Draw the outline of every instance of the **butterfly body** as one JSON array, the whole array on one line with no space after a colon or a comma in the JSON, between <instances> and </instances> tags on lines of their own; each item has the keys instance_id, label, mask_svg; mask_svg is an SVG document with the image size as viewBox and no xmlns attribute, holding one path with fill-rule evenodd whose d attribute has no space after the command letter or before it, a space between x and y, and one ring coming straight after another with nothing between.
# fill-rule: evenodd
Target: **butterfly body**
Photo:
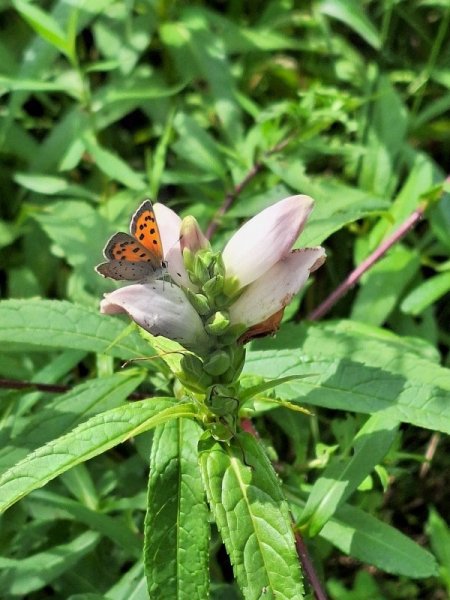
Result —
<instances>
[{"instance_id":1,"label":"butterfly body","mask_svg":"<svg viewBox=\"0 0 450 600\"><path fill-rule=\"evenodd\" d=\"M164 262L161 239L153 207L150 200L145 200L133 215L130 225L130 233L118 232L109 239L104 249L103 253L108 262L102 263L96 267L97 272L104 276L117 280L139 281L145 279L155 279L164 274L166 266Z\"/></svg>"}]
</instances>

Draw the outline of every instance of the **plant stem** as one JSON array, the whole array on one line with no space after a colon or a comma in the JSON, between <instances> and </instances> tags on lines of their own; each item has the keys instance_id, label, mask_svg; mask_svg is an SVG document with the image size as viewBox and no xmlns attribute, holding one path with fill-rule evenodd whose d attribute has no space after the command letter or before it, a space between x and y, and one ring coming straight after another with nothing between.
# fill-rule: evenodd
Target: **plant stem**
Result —
<instances>
[{"instance_id":1,"label":"plant stem","mask_svg":"<svg viewBox=\"0 0 450 600\"><path fill-rule=\"evenodd\" d=\"M312 589L313 589L317 600L328 600L328 598L317 575L313 564L307 547L299 532L295 529L294 533L296 546L298 555L301 561L302 566L306 574Z\"/></svg>"},{"instance_id":2,"label":"plant stem","mask_svg":"<svg viewBox=\"0 0 450 600\"><path fill-rule=\"evenodd\" d=\"M435 454L441 438L440 432L434 432L431 437L427 445L426 451L424 456L425 460L422 464L419 472L419 476L421 479L425 478L428 473L430 468L431 462Z\"/></svg>"},{"instance_id":3,"label":"plant stem","mask_svg":"<svg viewBox=\"0 0 450 600\"><path fill-rule=\"evenodd\" d=\"M406 235L410 229L416 225L418 221L422 218L427 207L427 203L423 202L402 224L395 232L380 244L376 250L348 275L346 279L331 293L329 297L316 308L308 315L307 319L311 321L318 320L328 313L331 308L357 283L364 273L368 271L372 266L386 254L389 249Z\"/></svg>"}]
</instances>

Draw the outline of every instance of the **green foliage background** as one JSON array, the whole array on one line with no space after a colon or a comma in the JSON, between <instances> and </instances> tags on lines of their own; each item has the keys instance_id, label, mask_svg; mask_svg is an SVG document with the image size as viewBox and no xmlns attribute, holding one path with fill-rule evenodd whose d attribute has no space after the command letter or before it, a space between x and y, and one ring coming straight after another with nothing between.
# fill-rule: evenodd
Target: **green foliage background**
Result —
<instances>
[{"instance_id":1,"label":"green foliage background","mask_svg":"<svg viewBox=\"0 0 450 600\"><path fill-rule=\"evenodd\" d=\"M109 0L35 2L16 0L1 3L0 72L0 378L68 385L74 389L58 395L2 389L0 468L4 472L32 451L106 409L129 410L124 402L132 391L170 396L167 370L160 360L119 370L122 361L148 354L148 345L120 320L96 315L100 296L115 286L93 272L109 234L127 229L130 216L144 196L160 200L182 214L193 214L206 229L228 194L254 170L258 171L220 221L212 243L219 249L240 221L293 192L314 196L317 206L298 246L324 244L329 258L302 296L287 311L278 337L253 343L245 369L250 382L256 376L275 377L310 372L317 377L287 382L277 389L277 397L315 407L313 416L255 403L255 423L284 480L286 497L305 535L312 536L311 551L331 599L443 599L450 588L450 533L443 519L449 504L449 466L444 435L450 431L449 389L450 198L444 184L450 157L450 9L447 1L265 0L250 2L113 1ZM148 599L141 557L151 433L147 432L86 463L79 464L11 508L2 518L0 538L0 594L1 598ZM424 201L429 203L424 220L360 281L320 324L307 324L304 317ZM215 529L211 543L212 598L239 598L226 557ZM133 432L116 431L116 443ZM437 444L428 466L424 456ZM14 490L15 500L28 492Z\"/></svg>"}]
</instances>

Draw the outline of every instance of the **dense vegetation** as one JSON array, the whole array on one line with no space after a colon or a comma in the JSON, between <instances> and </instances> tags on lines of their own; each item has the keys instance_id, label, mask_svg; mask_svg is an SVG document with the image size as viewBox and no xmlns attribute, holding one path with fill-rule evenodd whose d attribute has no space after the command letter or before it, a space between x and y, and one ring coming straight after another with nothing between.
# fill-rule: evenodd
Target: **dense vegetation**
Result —
<instances>
[{"instance_id":1,"label":"dense vegetation","mask_svg":"<svg viewBox=\"0 0 450 600\"><path fill-rule=\"evenodd\" d=\"M2 2L0 50L0 291L1 464L0 505L9 510L0 517L0 598L148 599L142 556L150 448L162 431L112 432L102 454L73 437L70 452L74 462L56 466L57 452L23 470L28 453L111 410L133 410L129 397L171 396L174 379L163 360L138 361L121 368L123 362L150 354L150 347L133 324L98 312L100 297L116 285L94 272L109 234L127 230L130 217L145 196L164 203L182 215L194 215L219 250L241 222L276 201L293 194L309 194L317 203L297 247L324 245L328 259L286 311L278 335L250 342L243 379L247 386L268 378L310 373L313 377L291 380L256 397L251 418L282 482L285 496L329 598L336 600L443 600L450 591L450 532L445 522L450 502L450 470L447 434L450 430L450 259L450 200L445 170L450 163L450 9L446 0L357 0L217 2L91 0L87 2ZM210 548L211 598L241 597L221 538L213 523ZM348 275L412 217L416 225L393 241L387 253L324 315L313 312ZM172 598L170 574L156 564L161 586L150 598ZM298 402L310 415L263 401ZM188 539L185 551L196 554L195 540ZM262 588L248 598L272 597ZM66 387L32 388L30 382Z\"/></svg>"}]
</instances>

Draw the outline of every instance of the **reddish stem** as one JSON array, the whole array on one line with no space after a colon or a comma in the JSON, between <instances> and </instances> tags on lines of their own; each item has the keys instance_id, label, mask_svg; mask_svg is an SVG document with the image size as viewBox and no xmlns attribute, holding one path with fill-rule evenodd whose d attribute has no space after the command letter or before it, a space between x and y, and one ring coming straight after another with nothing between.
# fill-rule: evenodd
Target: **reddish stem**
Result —
<instances>
[{"instance_id":1,"label":"reddish stem","mask_svg":"<svg viewBox=\"0 0 450 600\"><path fill-rule=\"evenodd\" d=\"M300 559L303 568L306 574L312 589L313 589L317 600L328 600L327 596L318 577L313 564L307 547L298 530L294 530L295 541L298 555Z\"/></svg>"},{"instance_id":2,"label":"reddish stem","mask_svg":"<svg viewBox=\"0 0 450 600\"><path fill-rule=\"evenodd\" d=\"M337 303L342 296L346 294L373 265L384 256L389 249L406 235L411 228L422 218L427 207L427 203L423 203L410 215L396 231L383 242L378 247L375 251L347 276L345 280L331 293L329 297L310 313L307 318L311 321L320 319Z\"/></svg>"},{"instance_id":3,"label":"reddish stem","mask_svg":"<svg viewBox=\"0 0 450 600\"><path fill-rule=\"evenodd\" d=\"M327 600L327 596L317 575L307 547L301 535L295 526L295 520L291 514L291 519L295 538L295 542L298 556L300 560L303 570L306 575L308 580L317 600ZM252 421L247 418L243 418L240 423L243 430L250 434L258 440L259 440L259 434Z\"/></svg>"}]
</instances>

